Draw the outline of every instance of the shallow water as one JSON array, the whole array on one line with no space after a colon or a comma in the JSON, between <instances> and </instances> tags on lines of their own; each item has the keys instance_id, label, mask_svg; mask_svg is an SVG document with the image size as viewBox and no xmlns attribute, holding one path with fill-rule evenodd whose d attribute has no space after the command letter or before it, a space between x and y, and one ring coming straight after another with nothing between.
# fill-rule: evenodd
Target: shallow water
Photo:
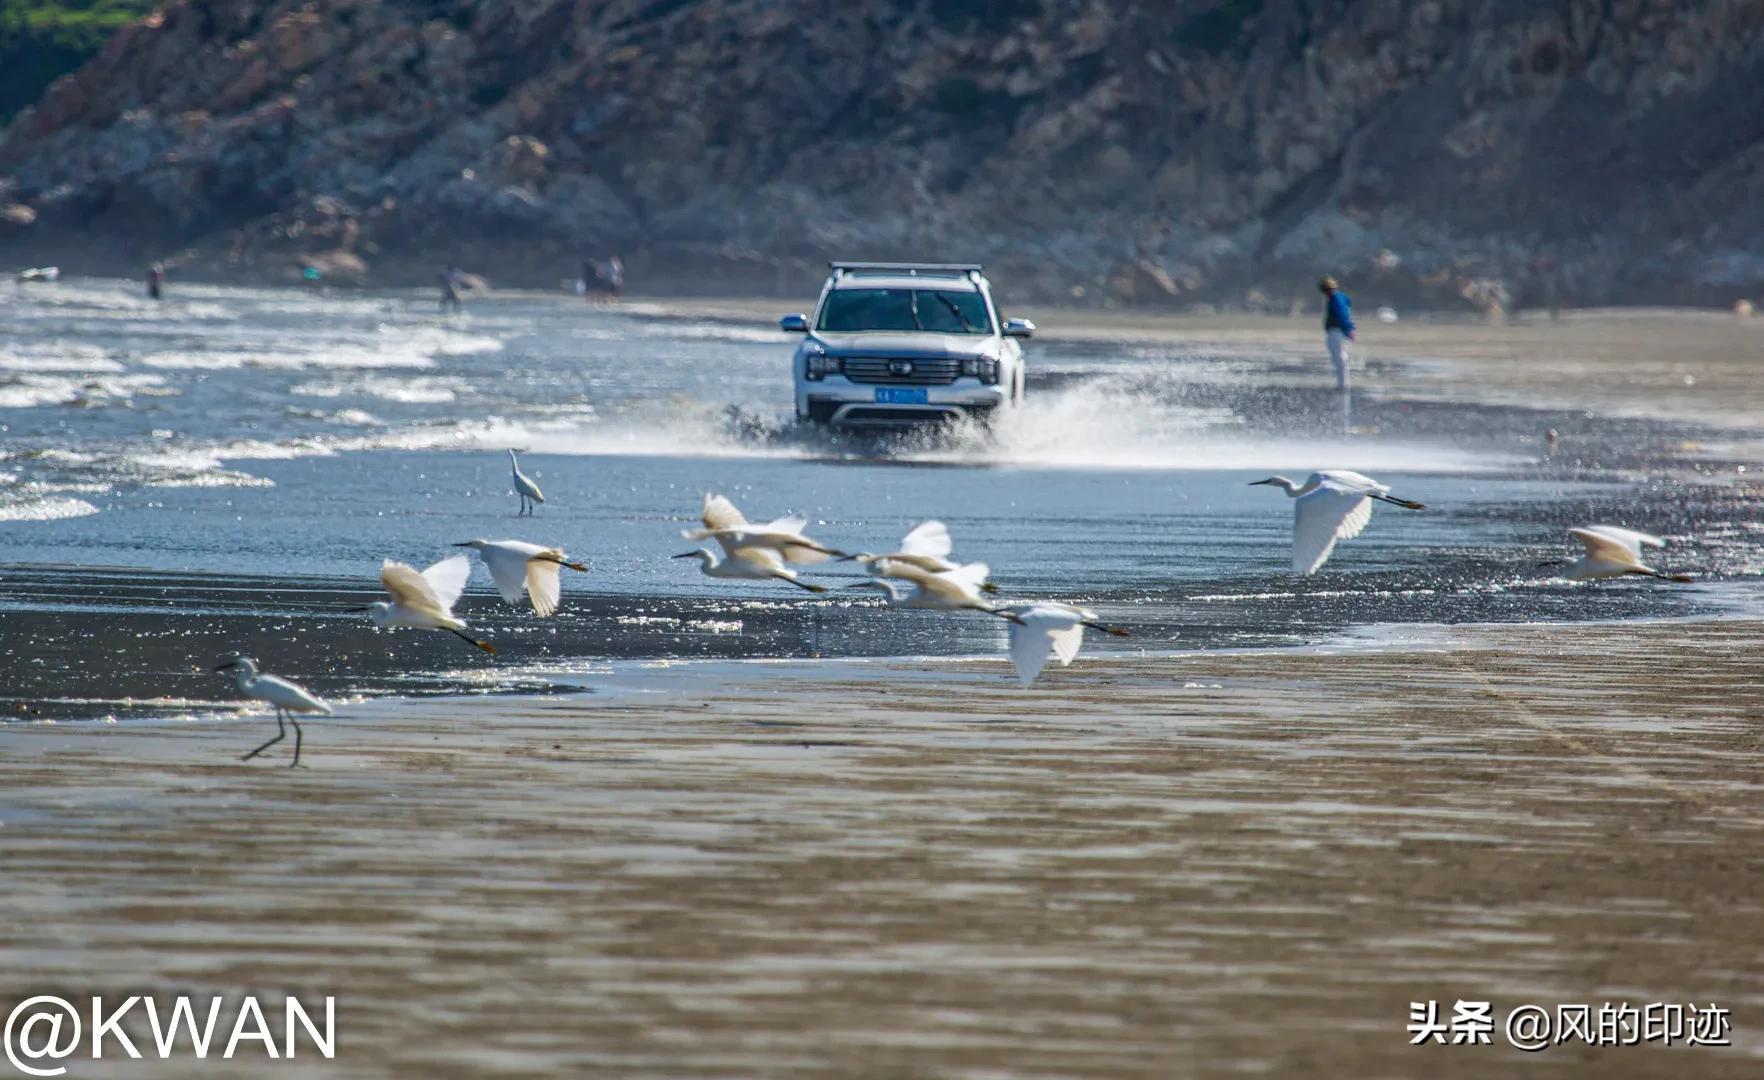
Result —
<instances>
[{"instance_id":1,"label":"shallow water","mask_svg":"<svg viewBox=\"0 0 1764 1080\"><path fill-rule=\"evenodd\" d=\"M120 698L225 701L227 688L188 675L235 646L336 693L425 685L469 665L450 637L381 634L341 610L370 601L380 558L430 563L463 539L516 537L562 545L592 569L568 581L562 615L542 625L493 600L481 571L463 610L502 650L503 665L566 673L588 660L707 656L971 654L996 650L999 630L985 621L883 613L848 597L808 598L787 586L708 582L675 555L705 490L726 491L756 519L802 511L820 538L851 550L884 550L917 520L936 516L951 525L960 557L988 562L1007 593L1082 599L1136 631L1127 649L1295 644L1371 623L1652 617L1725 610L1756 596L1758 510L1727 483L1687 483L1710 459L1685 447L1708 434L1697 427L1358 392L1345 401L1326 389L1321 362L1294 345L1213 338L1033 342L1030 407L990 431L862 439L803 429L790 419L789 337L760 324L685 318L638 304L612 310L545 298L481 301L462 317L440 317L424 294L351 295L185 286L155 306L124 282L76 281L20 292L0 308L0 532L0 656L0 706L61 697L58 714L132 712ZM1276 490L1243 486L1275 470L1302 476L1315 467L1358 467L1431 506L1425 514L1380 507L1366 536L1341 546L1322 575L1298 581L1286 573L1291 507ZM1675 591L1628 583L1589 588L1550 581L1540 562L1567 554L1565 527L1597 519L1648 528L1674 541L1666 563L1696 568L1714 583ZM516 520L504 449L515 445L549 498L533 520ZM127 660L93 652L80 628L128 618ZM127 684L59 692L40 673L47 649L59 670ZM1415 357L1375 357L1362 382L1376 388ZM1543 427L1561 430L1562 450L1541 461Z\"/></svg>"}]
</instances>

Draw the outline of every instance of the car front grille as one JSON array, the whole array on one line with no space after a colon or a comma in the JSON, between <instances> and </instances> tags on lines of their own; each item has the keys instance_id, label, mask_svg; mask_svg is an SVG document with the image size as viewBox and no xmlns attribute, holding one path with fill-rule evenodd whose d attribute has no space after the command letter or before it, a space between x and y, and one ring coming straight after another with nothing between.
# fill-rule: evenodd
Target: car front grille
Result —
<instances>
[{"instance_id":1,"label":"car front grille","mask_svg":"<svg viewBox=\"0 0 1764 1080\"><path fill-rule=\"evenodd\" d=\"M896 358L876 357L848 357L843 359L842 366L846 378L855 383L882 385L947 385L953 383L960 373L960 359L933 357ZM905 373L895 371L895 366L911 364L911 370Z\"/></svg>"}]
</instances>

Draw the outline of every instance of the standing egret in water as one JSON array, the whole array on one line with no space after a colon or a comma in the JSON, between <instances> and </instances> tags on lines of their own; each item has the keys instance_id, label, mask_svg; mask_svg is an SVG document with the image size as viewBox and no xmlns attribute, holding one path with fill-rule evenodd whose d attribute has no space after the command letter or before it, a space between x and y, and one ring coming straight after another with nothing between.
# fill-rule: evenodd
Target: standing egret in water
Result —
<instances>
[{"instance_id":1,"label":"standing egret in water","mask_svg":"<svg viewBox=\"0 0 1764 1080\"><path fill-rule=\"evenodd\" d=\"M774 579L788 582L808 591L820 593L829 591L826 587L800 580L797 572L787 567L778 551L768 547L736 547L727 549L726 557L719 559L715 553L707 549L700 549L674 556L675 559L695 558L699 560L702 573L709 577L723 579L762 580Z\"/></svg>"},{"instance_id":2,"label":"standing egret in water","mask_svg":"<svg viewBox=\"0 0 1764 1080\"><path fill-rule=\"evenodd\" d=\"M714 538L732 560L737 548L762 548L774 550L788 563L813 564L832 558L846 558L846 553L825 546L802 535L808 521L801 517L784 517L763 525L749 523L740 510L724 495L706 493L701 514L703 528L682 531L685 538L696 541Z\"/></svg>"},{"instance_id":3,"label":"standing egret in water","mask_svg":"<svg viewBox=\"0 0 1764 1080\"><path fill-rule=\"evenodd\" d=\"M903 537L898 551L882 555L863 553L844 557L849 561L855 561L865 566L874 574L878 573L877 567L884 561L911 566L932 573L943 573L957 570L959 565L949 559L953 544L948 529L941 521L927 520L916 526ZM988 582L980 585L982 591L990 593L998 592L997 587Z\"/></svg>"},{"instance_id":4,"label":"standing egret in water","mask_svg":"<svg viewBox=\"0 0 1764 1080\"><path fill-rule=\"evenodd\" d=\"M1424 509L1424 504L1391 496L1389 487L1359 473L1345 470L1328 470L1312 474L1302 486L1283 476L1276 475L1250 484L1279 486L1296 501L1292 568L1295 573L1306 575L1313 573L1328 560L1337 541L1358 536L1370 520L1374 499L1413 510Z\"/></svg>"},{"instance_id":5,"label":"standing egret in water","mask_svg":"<svg viewBox=\"0 0 1764 1080\"><path fill-rule=\"evenodd\" d=\"M526 515L531 516L534 506L545 501L538 485L520 470L515 450L510 449L512 476L514 486L520 499L520 509L516 516Z\"/></svg>"},{"instance_id":6,"label":"standing egret in water","mask_svg":"<svg viewBox=\"0 0 1764 1080\"><path fill-rule=\"evenodd\" d=\"M271 704L275 708L279 731L276 736L243 756L241 760L250 760L285 738L285 722L293 725L296 737L295 753L290 768L299 765L303 732L292 714L302 712L332 715L332 707L297 684L273 675L259 673L253 660L236 655L217 667L215 671L233 671L240 694Z\"/></svg>"},{"instance_id":7,"label":"standing egret in water","mask_svg":"<svg viewBox=\"0 0 1764 1080\"><path fill-rule=\"evenodd\" d=\"M1009 627L1010 655L1021 685L1028 686L1035 680L1051 656L1067 667L1076 657L1081 647L1084 629L1089 626L1115 636L1128 636L1127 631L1098 623L1095 612L1051 601L1003 606L998 611L1014 618Z\"/></svg>"},{"instance_id":8,"label":"standing egret in water","mask_svg":"<svg viewBox=\"0 0 1764 1080\"><path fill-rule=\"evenodd\" d=\"M453 545L476 548L504 600L517 605L525 593L529 598L536 617L548 617L556 611L560 597L560 566L586 573L587 566L570 560L562 550L514 540L490 541L477 539Z\"/></svg>"},{"instance_id":9,"label":"standing egret in water","mask_svg":"<svg viewBox=\"0 0 1764 1080\"><path fill-rule=\"evenodd\" d=\"M1690 582L1695 580L1692 576L1662 572L1644 564L1641 555L1641 547L1665 548L1665 541L1659 537L1615 526L1594 525L1570 529L1568 533L1582 544L1585 550L1583 557L1567 564L1559 576L1572 580L1591 580L1632 575L1644 575L1677 582Z\"/></svg>"},{"instance_id":10,"label":"standing egret in water","mask_svg":"<svg viewBox=\"0 0 1764 1080\"><path fill-rule=\"evenodd\" d=\"M852 585L847 588L876 588L884 591L891 606L906 608L937 610L974 610L1015 621L1016 617L984 599L979 591L989 575L989 567L983 563L966 564L945 572L930 572L913 565L884 558L871 567L878 579ZM911 583L912 587L897 586L891 578Z\"/></svg>"},{"instance_id":11,"label":"standing egret in water","mask_svg":"<svg viewBox=\"0 0 1764 1080\"><path fill-rule=\"evenodd\" d=\"M366 608L376 625L382 628L400 627L447 630L485 652L495 653L492 646L463 632L467 624L453 615L452 609L462 593L470 572L470 560L462 554L441 561L420 572L404 563L388 559L383 562L380 578L392 602L378 602Z\"/></svg>"}]
</instances>

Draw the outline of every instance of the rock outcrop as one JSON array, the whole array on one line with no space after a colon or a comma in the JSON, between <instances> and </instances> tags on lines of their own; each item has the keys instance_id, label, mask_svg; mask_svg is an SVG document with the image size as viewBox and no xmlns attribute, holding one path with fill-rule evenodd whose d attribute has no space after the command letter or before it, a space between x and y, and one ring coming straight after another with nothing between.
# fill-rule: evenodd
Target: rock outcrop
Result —
<instances>
[{"instance_id":1,"label":"rock outcrop","mask_svg":"<svg viewBox=\"0 0 1764 1080\"><path fill-rule=\"evenodd\" d=\"M1764 288L1764 4L1759 0L1184 0L1132 5L1103 0L725 0L185 0L117 33L100 55L15 118L0 146L0 204L28 209L34 221L0 229L0 252L27 263L59 245L133 260L175 249L226 273L287 273L322 258L373 281L431 275L434 262L454 258L504 281L552 285L589 254L623 253L636 288L802 290L801 267L827 257L986 258L1023 293L1171 304L1261 298L1279 310L1323 268L1398 300L1441 304L1722 300Z\"/></svg>"}]
</instances>

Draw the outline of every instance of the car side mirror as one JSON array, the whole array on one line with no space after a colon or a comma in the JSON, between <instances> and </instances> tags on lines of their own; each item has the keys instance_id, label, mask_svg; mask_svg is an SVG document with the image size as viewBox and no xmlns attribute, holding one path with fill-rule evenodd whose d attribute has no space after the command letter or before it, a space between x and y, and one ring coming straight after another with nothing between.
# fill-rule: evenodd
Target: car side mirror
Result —
<instances>
[{"instance_id":1,"label":"car side mirror","mask_svg":"<svg viewBox=\"0 0 1764 1080\"><path fill-rule=\"evenodd\" d=\"M806 315L799 313L783 315L779 321L780 329L785 332L807 333L809 329L808 319Z\"/></svg>"},{"instance_id":2,"label":"car side mirror","mask_svg":"<svg viewBox=\"0 0 1764 1080\"><path fill-rule=\"evenodd\" d=\"M1024 338L1031 338L1036 330L1035 324L1029 319L1013 318L1006 321L1003 332L1005 336Z\"/></svg>"}]
</instances>

